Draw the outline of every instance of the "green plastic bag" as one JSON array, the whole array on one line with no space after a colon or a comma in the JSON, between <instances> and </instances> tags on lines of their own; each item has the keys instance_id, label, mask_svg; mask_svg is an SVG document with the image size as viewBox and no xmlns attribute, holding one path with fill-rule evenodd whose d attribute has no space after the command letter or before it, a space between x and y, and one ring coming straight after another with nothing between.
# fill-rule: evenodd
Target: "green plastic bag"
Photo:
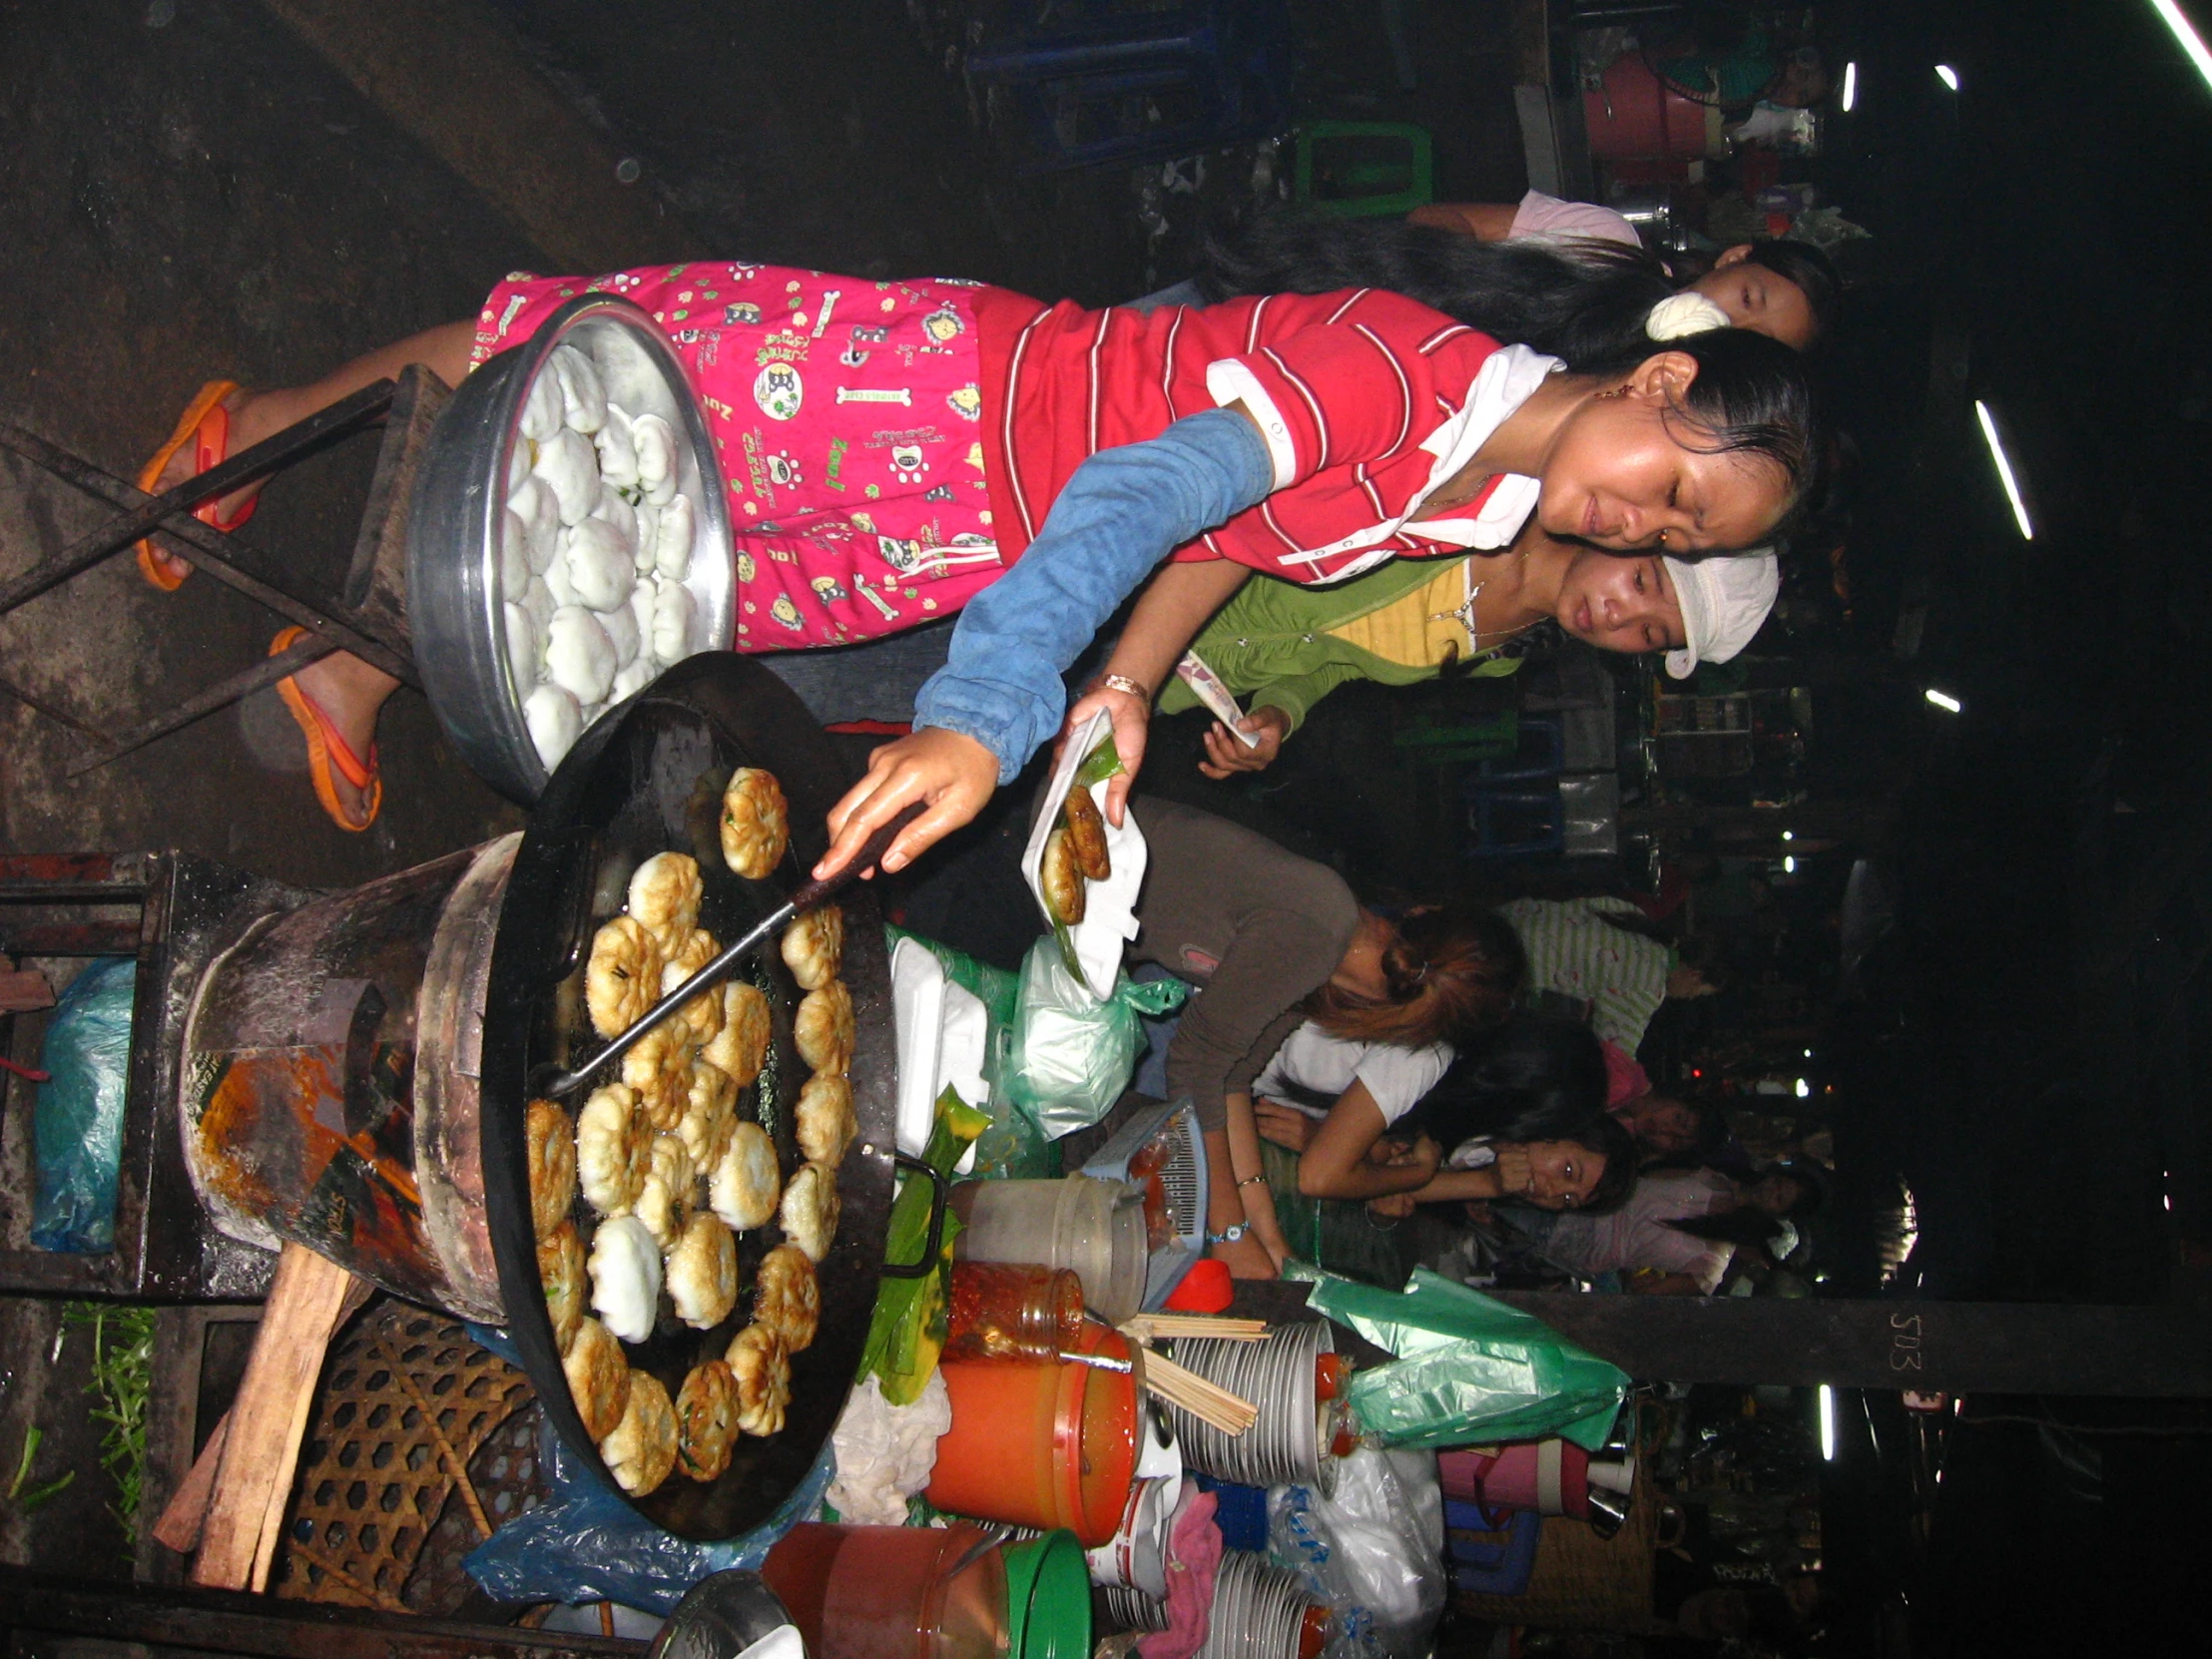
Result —
<instances>
[{"instance_id":1,"label":"green plastic bag","mask_svg":"<svg viewBox=\"0 0 2212 1659\"><path fill-rule=\"evenodd\" d=\"M1030 1114L1017 1105L1008 1086L1020 977L928 937L886 923L887 945L893 950L900 939L909 939L935 957L949 980L975 995L985 1008L988 1036L982 1075L989 1086L989 1098L980 1108L992 1121L975 1143L975 1159L969 1179L1052 1179L1061 1176L1060 1160L1046 1135Z\"/></svg>"},{"instance_id":2,"label":"green plastic bag","mask_svg":"<svg viewBox=\"0 0 2212 1659\"><path fill-rule=\"evenodd\" d=\"M1624 1372L1567 1342L1540 1320L1420 1268L1402 1292L1384 1291L1293 1264L1284 1275L1313 1283L1309 1305L1398 1357L1390 1364L1354 1373L1349 1398L1364 1430L1387 1445L1435 1447L1563 1436L1589 1451L1601 1447L1632 1382Z\"/></svg>"},{"instance_id":3,"label":"green plastic bag","mask_svg":"<svg viewBox=\"0 0 2212 1659\"><path fill-rule=\"evenodd\" d=\"M1138 984L1119 971L1111 994L1101 1001L1061 960L1058 948L1049 937L1039 939L1026 956L1020 980L1007 1093L1053 1140L1098 1123L1128 1088L1143 1041L1139 1016L1157 1016L1182 1005L1192 987L1173 977Z\"/></svg>"}]
</instances>

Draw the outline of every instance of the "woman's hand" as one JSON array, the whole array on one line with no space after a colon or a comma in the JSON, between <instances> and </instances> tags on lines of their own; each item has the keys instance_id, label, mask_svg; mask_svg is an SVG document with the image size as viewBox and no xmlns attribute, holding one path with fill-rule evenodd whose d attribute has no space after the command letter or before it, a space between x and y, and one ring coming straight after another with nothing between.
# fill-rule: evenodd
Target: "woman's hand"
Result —
<instances>
[{"instance_id":1,"label":"woman's hand","mask_svg":"<svg viewBox=\"0 0 2212 1659\"><path fill-rule=\"evenodd\" d=\"M1209 1255L1226 1263L1233 1279L1273 1279L1279 1277L1277 1265L1269 1251L1255 1234L1247 1232L1244 1237L1232 1243L1213 1244L1209 1246Z\"/></svg>"},{"instance_id":2,"label":"woman's hand","mask_svg":"<svg viewBox=\"0 0 2212 1659\"><path fill-rule=\"evenodd\" d=\"M1270 705L1253 711L1237 723L1240 729L1258 738L1257 745L1248 748L1222 722L1216 721L1203 739L1207 760L1200 763L1199 770L1210 779L1223 780L1235 774L1260 772L1270 766L1279 756L1290 729L1290 718L1281 710Z\"/></svg>"},{"instance_id":3,"label":"woman's hand","mask_svg":"<svg viewBox=\"0 0 2212 1659\"><path fill-rule=\"evenodd\" d=\"M1263 1099L1255 1102L1254 1111L1258 1132L1261 1138L1295 1153L1303 1153L1312 1139L1316 1122L1304 1112L1278 1102Z\"/></svg>"},{"instance_id":4,"label":"woman's hand","mask_svg":"<svg viewBox=\"0 0 2212 1659\"><path fill-rule=\"evenodd\" d=\"M1530 1193L1534 1183L1533 1167L1525 1147L1517 1144L1500 1144L1496 1149L1495 1169L1501 1197L1518 1198Z\"/></svg>"},{"instance_id":5,"label":"woman's hand","mask_svg":"<svg viewBox=\"0 0 2212 1659\"><path fill-rule=\"evenodd\" d=\"M828 822L833 842L812 872L819 880L839 870L858 852L870 834L912 802L926 802L926 811L896 836L879 863L883 871L897 871L945 835L970 822L988 801L997 786L998 761L978 740L938 728L925 728L872 751L865 776L830 810Z\"/></svg>"},{"instance_id":6,"label":"woman's hand","mask_svg":"<svg viewBox=\"0 0 2212 1659\"><path fill-rule=\"evenodd\" d=\"M1708 981L1700 967L1685 965L1677 965L1669 970L1666 981L1665 995L1667 999L1678 1000L1695 999L1716 994L1719 987Z\"/></svg>"},{"instance_id":7,"label":"woman's hand","mask_svg":"<svg viewBox=\"0 0 2212 1659\"><path fill-rule=\"evenodd\" d=\"M1367 1207L1373 1218L1393 1221L1401 1220L1413 1214L1417 1206L1414 1194L1410 1191L1386 1195L1369 1200Z\"/></svg>"},{"instance_id":8,"label":"woman's hand","mask_svg":"<svg viewBox=\"0 0 2212 1659\"><path fill-rule=\"evenodd\" d=\"M1122 827L1126 801L1143 762L1149 731L1151 699L1116 687L1093 685L1070 709L1055 751L1055 764L1074 731L1101 708L1109 712L1113 737L1123 771L1108 782L1103 811L1116 828Z\"/></svg>"}]
</instances>

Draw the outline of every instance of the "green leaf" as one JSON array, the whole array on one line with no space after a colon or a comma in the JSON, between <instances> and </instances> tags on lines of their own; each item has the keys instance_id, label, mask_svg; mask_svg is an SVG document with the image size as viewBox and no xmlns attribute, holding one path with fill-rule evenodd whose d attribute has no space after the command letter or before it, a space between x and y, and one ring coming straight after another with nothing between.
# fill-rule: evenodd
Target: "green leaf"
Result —
<instances>
[{"instance_id":1,"label":"green leaf","mask_svg":"<svg viewBox=\"0 0 2212 1659\"><path fill-rule=\"evenodd\" d=\"M1087 789L1120 775L1125 769L1110 730L1078 767L1075 773L1072 788Z\"/></svg>"},{"instance_id":2,"label":"green leaf","mask_svg":"<svg viewBox=\"0 0 2212 1659\"><path fill-rule=\"evenodd\" d=\"M956 1218L946 1214L939 1258L929 1273L918 1278L882 1278L861 1363L862 1372L873 1372L879 1379L885 1398L896 1404L913 1400L935 1369L945 1336L953 1240L960 1228ZM948 1180L967 1147L991 1125L989 1114L967 1105L949 1085L937 1100L936 1117L921 1160ZM927 1244L934 1184L918 1176L903 1180L893 1204L886 1233L886 1261L900 1263L918 1262Z\"/></svg>"}]
</instances>

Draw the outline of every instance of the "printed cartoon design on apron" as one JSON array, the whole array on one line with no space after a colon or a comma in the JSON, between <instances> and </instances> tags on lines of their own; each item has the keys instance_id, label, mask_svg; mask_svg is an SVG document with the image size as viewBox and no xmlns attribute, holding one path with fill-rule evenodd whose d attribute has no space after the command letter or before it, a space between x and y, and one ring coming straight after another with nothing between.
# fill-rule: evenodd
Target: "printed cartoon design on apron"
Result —
<instances>
[{"instance_id":1,"label":"printed cartoon design on apron","mask_svg":"<svg viewBox=\"0 0 2212 1659\"><path fill-rule=\"evenodd\" d=\"M700 393L728 491L739 599L735 650L766 651L865 641L953 613L1002 571L975 429L982 412L971 282L937 279L875 282L770 266L713 262L616 274L589 280L512 276L489 296L479 319L474 361L522 341L564 300L585 290L619 293L644 307L667 332Z\"/></svg>"}]
</instances>

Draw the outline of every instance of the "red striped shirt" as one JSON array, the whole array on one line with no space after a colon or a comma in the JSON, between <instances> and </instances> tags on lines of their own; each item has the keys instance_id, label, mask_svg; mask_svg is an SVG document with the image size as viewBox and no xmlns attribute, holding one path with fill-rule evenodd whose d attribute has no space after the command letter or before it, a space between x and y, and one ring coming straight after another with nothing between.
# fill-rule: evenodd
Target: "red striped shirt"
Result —
<instances>
[{"instance_id":1,"label":"red striped shirt","mask_svg":"<svg viewBox=\"0 0 2212 1659\"><path fill-rule=\"evenodd\" d=\"M1099 449L1154 438L1176 419L1242 398L1266 429L1277 464L1277 492L1177 554L1181 559L1225 557L1306 584L1336 580L1389 555L1461 554L1462 547L1394 531L1395 522L1430 483L1437 461L1420 443L1457 412L1496 341L1410 299L1380 290L1244 298L1202 309L1087 311L1067 301L1050 307L1006 289L982 288L975 291L984 404L984 456L1000 553L1010 564L1041 527L1051 503L1083 460Z\"/></svg>"}]
</instances>

